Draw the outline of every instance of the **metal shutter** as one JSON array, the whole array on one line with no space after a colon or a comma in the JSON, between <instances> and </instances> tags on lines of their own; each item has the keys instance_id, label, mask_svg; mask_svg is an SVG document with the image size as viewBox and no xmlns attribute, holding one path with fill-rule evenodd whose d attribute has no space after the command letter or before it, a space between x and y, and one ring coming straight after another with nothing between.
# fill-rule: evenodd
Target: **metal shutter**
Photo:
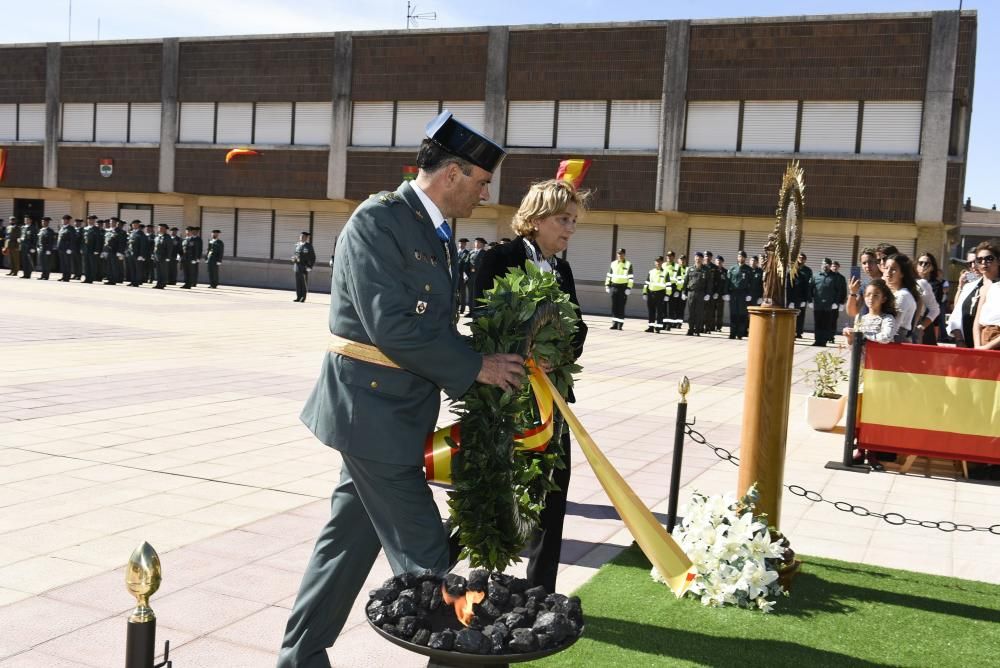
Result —
<instances>
[{"instance_id":1,"label":"metal shutter","mask_svg":"<svg viewBox=\"0 0 1000 668\"><path fill-rule=\"evenodd\" d=\"M71 204L69 201L55 200L44 200L44 215L53 219L53 221L59 221L63 215L71 214Z\"/></svg>"},{"instance_id":2,"label":"metal shutter","mask_svg":"<svg viewBox=\"0 0 1000 668\"><path fill-rule=\"evenodd\" d=\"M833 152L854 153L857 135L858 105L856 102L813 102L805 101L803 107L800 146L800 152Z\"/></svg>"},{"instance_id":3,"label":"metal shutter","mask_svg":"<svg viewBox=\"0 0 1000 668\"><path fill-rule=\"evenodd\" d=\"M775 151L790 152L794 151L798 105L797 101L747 101L744 105L741 151Z\"/></svg>"},{"instance_id":4,"label":"metal shutter","mask_svg":"<svg viewBox=\"0 0 1000 668\"><path fill-rule=\"evenodd\" d=\"M689 150L704 150L735 151L737 142L737 128L739 117L739 102L735 101L715 102L688 102L685 148Z\"/></svg>"},{"instance_id":5,"label":"metal shutter","mask_svg":"<svg viewBox=\"0 0 1000 668\"><path fill-rule=\"evenodd\" d=\"M353 106L352 133L352 146L390 146L392 137L393 109L393 102L355 102Z\"/></svg>"},{"instance_id":6,"label":"metal shutter","mask_svg":"<svg viewBox=\"0 0 1000 668\"><path fill-rule=\"evenodd\" d=\"M744 234L743 248L747 253L749 258L757 255L763 258L764 252L764 247L767 241L770 232L746 231Z\"/></svg>"},{"instance_id":7,"label":"metal shutter","mask_svg":"<svg viewBox=\"0 0 1000 668\"><path fill-rule=\"evenodd\" d=\"M627 250L626 258L632 262L635 276L635 285L640 288L648 275L648 271L654 266L654 261L657 256L663 255L665 229L660 227L641 227L619 226L617 241L618 246ZM631 300L643 307L641 300Z\"/></svg>"},{"instance_id":8,"label":"metal shutter","mask_svg":"<svg viewBox=\"0 0 1000 668\"><path fill-rule=\"evenodd\" d=\"M894 245L901 253L906 255L912 260L916 260L916 239L891 239L863 236L859 236L858 251L859 256L862 251L866 248L870 248L875 249L879 244L886 243ZM856 259L852 264L857 261Z\"/></svg>"},{"instance_id":9,"label":"metal shutter","mask_svg":"<svg viewBox=\"0 0 1000 668\"><path fill-rule=\"evenodd\" d=\"M13 141L17 140L17 104L0 104L0 140L9 141Z\"/></svg>"},{"instance_id":10,"label":"metal shutter","mask_svg":"<svg viewBox=\"0 0 1000 668\"><path fill-rule=\"evenodd\" d=\"M128 103L97 103L96 108L96 120L95 141L102 142L126 142L128 132Z\"/></svg>"},{"instance_id":11,"label":"metal shutter","mask_svg":"<svg viewBox=\"0 0 1000 668\"><path fill-rule=\"evenodd\" d=\"M219 208L203 207L201 211L201 228L210 238L212 230L216 229L220 230L220 237L224 243L225 257L234 257L236 249L235 228L235 210L231 208ZM160 207L155 210L158 224L164 222L160 217ZM177 224L171 224L171 227L176 226L180 227L183 220L179 220ZM171 208L182 209L182 207L169 207Z\"/></svg>"},{"instance_id":12,"label":"metal shutter","mask_svg":"<svg viewBox=\"0 0 1000 668\"><path fill-rule=\"evenodd\" d=\"M803 237L800 252L807 254L807 265L811 267L816 271L821 270L824 257L840 263L842 268L856 265L856 260L853 256L854 248L854 237L837 237L814 235L806 233Z\"/></svg>"},{"instance_id":13,"label":"metal shutter","mask_svg":"<svg viewBox=\"0 0 1000 668\"><path fill-rule=\"evenodd\" d=\"M485 219L469 218L456 220L456 238L468 238L470 242L468 247L471 248L476 237L483 237L488 243L492 241L497 241L504 236L512 239L515 235L508 225L503 225L502 234L498 234L497 229L497 221L494 219Z\"/></svg>"},{"instance_id":14,"label":"metal shutter","mask_svg":"<svg viewBox=\"0 0 1000 668\"><path fill-rule=\"evenodd\" d=\"M123 220L130 224L135 220L140 220L144 226L152 223L153 215L152 209L148 208L131 208L126 205L120 209L119 217Z\"/></svg>"},{"instance_id":15,"label":"metal shutter","mask_svg":"<svg viewBox=\"0 0 1000 668\"><path fill-rule=\"evenodd\" d=\"M237 209L237 245L238 257L271 259L271 244L272 210Z\"/></svg>"},{"instance_id":16,"label":"metal shutter","mask_svg":"<svg viewBox=\"0 0 1000 668\"><path fill-rule=\"evenodd\" d=\"M286 260L290 258L302 231L310 231L310 212L275 211L274 258L280 260ZM323 262L324 256L317 254L317 262ZM328 257L324 258L328 262Z\"/></svg>"},{"instance_id":17,"label":"metal shutter","mask_svg":"<svg viewBox=\"0 0 1000 668\"><path fill-rule=\"evenodd\" d=\"M184 223L183 206L173 205L165 205L155 204L153 207L153 219L155 225L166 224L168 228L173 227L182 228ZM206 230L203 226L203 233L207 234L210 229ZM204 225L204 220L201 224Z\"/></svg>"},{"instance_id":18,"label":"metal shutter","mask_svg":"<svg viewBox=\"0 0 1000 668\"><path fill-rule=\"evenodd\" d=\"M161 103L132 103L130 108L129 143L156 143L160 142L161 120Z\"/></svg>"},{"instance_id":19,"label":"metal shutter","mask_svg":"<svg viewBox=\"0 0 1000 668\"><path fill-rule=\"evenodd\" d=\"M484 132L485 122L485 103L481 101L447 101L443 103L442 109L450 110L455 118L471 129L480 132Z\"/></svg>"},{"instance_id":20,"label":"metal shutter","mask_svg":"<svg viewBox=\"0 0 1000 668\"><path fill-rule=\"evenodd\" d=\"M892 101L890 102L865 102L863 114L861 153L915 154L919 153L922 115L922 101Z\"/></svg>"},{"instance_id":21,"label":"metal shutter","mask_svg":"<svg viewBox=\"0 0 1000 668\"><path fill-rule=\"evenodd\" d=\"M18 131L18 137L19 141L44 141L45 137L46 115L44 103L19 104Z\"/></svg>"},{"instance_id":22,"label":"metal shutter","mask_svg":"<svg viewBox=\"0 0 1000 668\"><path fill-rule=\"evenodd\" d=\"M423 101L419 102L397 102L396 117L395 146L419 146L424 137L427 124L439 114L439 104L435 101Z\"/></svg>"},{"instance_id":23,"label":"metal shutter","mask_svg":"<svg viewBox=\"0 0 1000 668\"><path fill-rule=\"evenodd\" d=\"M218 103L216 137L216 144L246 144L251 142L253 103L223 103Z\"/></svg>"},{"instance_id":24,"label":"metal shutter","mask_svg":"<svg viewBox=\"0 0 1000 668\"><path fill-rule=\"evenodd\" d=\"M9 198L0 198L0 224L7 226L6 225L9 219L13 215L14 209L14 200Z\"/></svg>"},{"instance_id":25,"label":"metal shutter","mask_svg":"<svg viewBox=\"0 0 1000 668\"><path fill-rule=\"evenodd\" d=\"M326 102L296 102L295 107L295 117L293 143L299 145L329 145L332 125L332 103Z\"/></svg>"},{"instance_id":26,"label":"metal shutter","mask_svg":"<svg viewBox=\"0 0 1000 668\"><path fill-rule=\"evenodd\" d=\"M609 149L642 149L657 150L659 138L660 101L634 101L614 100L611 106L609 137Z\"/></svg>"},{"instance_id":27,"label":"metal shutter","mask_svg":"<svg viewBox=\"0 0 1000 668\"><path fill-rule=\"evenodd\" d=\"M89 142L94 141L94 103L68 103L62 105L62 141Z\"/></svg>"},{"instance_id":28,"label":"metal shutter","mask_svg":"<svg viewBox=\"0 0 1000 668\"><path fill-rule=\"evenodd\" d=\"M182 102L180 106L180 118L179 141L185 143L213 143L214 139L215 117L215 102Z\"/></svg>"},{"instance_id":29,"label":"metal shutter","mask_svg":"<svg viewBox=\"0 0 1000 668\"><path fill-rule=\"evenodd\" d=\"M603 148L607 118L607 103L602 100L597 101L568 101L560 102L559 108L557 130L557 148Z\"/></svg>"},{"instance_id":30,"label":"metal shutter","mask_svg":"<svg viewBox=\"0 0 1000 668\"><path fill-rule=\"evenodd\" d=\"M689 264L693 266L695 252L702 252L711 251L715 256L722 255L727 265L735 262L739 244L740 231L733 230L691 229L690 234L690 240L688 252Z\"/></svg>"},{"instance_id":31,"label":"metal shutter","mask_svg":"<svg viewBox=\"0 0 1000 668\"><path fill-rule=\"evenodd\" d=\"M87 215L96 215L98 218L103 220L118 216L118 203L88 202L87 209Z\"/></svg>"},{"instance_id":32,"label":"metal shutter","mask_svg":"<svg viewBox=\"0 0 1000 668\"><path fill-rule=\"evenodd\" d=\"M313 229L312 242L318 261L329 261L329 257L334 254L336 240L346 224L350 214L339 212L313 212Z\"/></svg>"},{"instance_id":33,"label":"metal shutter","mask_svg":"<svg viewBox=\"0 0 1000 668\"><path fill-rule=\"evenodd\" d=\"M611 261L613 257L613 227L609 225L580 224L570 242L567 252L567 259L570 263L576 280L604 282Z\"/></svg>"},{"instance_id":34,"label":"metal shutter","mask_svg":"<svg viewBox=\"0 0 1000 668\"><path fill-rule=\"evenodd\" d=\"M553 144L553 137L555 105L555 101L509 101L508 106L507 131L506 136L508 146L517 147L543 147L550 148Z\"/></svg>"},{"instance_id":35,"label":"metal shutter","mask_svg":"<svg viewBox=\"0 0 1000 668\"><path fill-rule=\"evenodd\" d=\"M288 102L269 103L257 102L254 122L255 124L253 142L257 144L275 144L284 145L291 144L292 122L292 103Z\"/></svg>"}]
</instances>

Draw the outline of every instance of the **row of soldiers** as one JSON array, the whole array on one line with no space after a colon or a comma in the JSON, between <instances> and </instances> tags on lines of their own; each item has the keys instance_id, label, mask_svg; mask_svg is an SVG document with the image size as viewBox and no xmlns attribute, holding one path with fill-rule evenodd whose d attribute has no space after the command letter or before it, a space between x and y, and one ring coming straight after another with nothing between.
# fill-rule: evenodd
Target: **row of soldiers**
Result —
<instances>
[{"instance_id":1,"label":"row of soldiers","mask_svg":"<svg viewBox=\"0 0 1000 668\"><path fill-rule=\"evenodd\" d=\"M125 222L115 217L102 220L92 214L84 221L65 214L58 232L51 227L51 218L43 217L39 223L27 216L21 224L14 216L10 218L6 227L0 224L0 238L4 238L3 253L10 263L9 275L22 274L22 278L30 278L35 270L40 271L39 280L48 280L51 272L57 271L62 274L61 281L80 280L85 283L101 282L110 285L126 282L133 287L139 287L144 283L155 283L156 290L177 284L179 271L184 279L183 289L191 289L197 285L203 247L199 228L187 226L185 238L178 237L178 228L160 224L155 234L153 225L145 225L139 220L132 221L130 231L126 231ZM224 245L217 230L213 230L204 259L208 267L210 288L218 287L219 269L224 253Z\"/></svg>"},{"instance_id":2,"label":"row of soldiers","mask_svg":"<svg viewBox=\"0 0 1000 668\"><path fill-rule=\"evenodd\" d=\"M656 258L654 267L650 269L643 287L643 296L648 312L648 325L646 332L656 333L682 327L687 310L688 336L697 336L722 329L726 302L730 305L730 339L741 339L748 335L749 325L747 306L761 304L763 296L763 273L759 256L749 257L742 249L738 254L737 264L727 268L723 256L714 256L710 251L694 253L694 265L689 265L687 255L676 257L673 251ZM624 248L619 248L606 276L605 286L612 299L612 330L622 330L625 322L625 306L634 284L634 271Z\"/></svg>"}]
</instances>

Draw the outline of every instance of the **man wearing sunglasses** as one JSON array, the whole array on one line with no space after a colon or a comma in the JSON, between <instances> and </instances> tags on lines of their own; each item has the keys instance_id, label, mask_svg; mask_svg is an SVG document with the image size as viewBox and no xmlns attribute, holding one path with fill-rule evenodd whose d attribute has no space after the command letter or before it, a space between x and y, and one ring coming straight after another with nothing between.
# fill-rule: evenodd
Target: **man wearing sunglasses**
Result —
<instances>
[{"instance_id":1,"label":"man wearing sunglasses","mask_svg":"<svg viewBox=\"0 0 1000 668\"><path fill-rule=\"evenodd\" d=\"M972 339L975 349L994 350L1000 348L1000 290L996 285L1000 278L1000 246L995 242L981 242L976 249L976 265L983 277L973 326Z\"/></svg>"}]
</instances>

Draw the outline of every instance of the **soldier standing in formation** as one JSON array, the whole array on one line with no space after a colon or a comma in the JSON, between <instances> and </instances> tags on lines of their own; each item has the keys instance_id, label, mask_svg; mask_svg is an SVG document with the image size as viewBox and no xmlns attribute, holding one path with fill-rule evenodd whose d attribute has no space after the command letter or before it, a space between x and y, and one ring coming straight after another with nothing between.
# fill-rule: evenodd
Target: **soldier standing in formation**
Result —
<instances>
[{"instance_id":1,"label":"soldier standing in formation","mask_svg":"<svg viewBox=\"0 0 1000 668\"><path fill-rule=\"evenodd\" d=\"M752 281L751 286L751 303L754 305L761 305L763 302L763 269L760 265L760 259L757 254L751 258Z\"/></svg>"},{"instance_id":2,"label":"soldier standing in formation","mask_svg":"<svg viewBox=\"0 0 1000 668\"><path fill-rule=\"evenodd\" d=\"M838 322L841 313L846 313L846 303L849 290L848 289L847 279L840 272L841 265L838 261L834 260L831 265L836 285L836 293L839 299L835 312L833 320L834 326L834 335L840 330Z\"/></svg>"},{"instance_id":3,"label":"soldier standing in formation","mask_svg":"<svg viewBox=\"0 0 1000 668\"><path fill-rule=\"evenodd\" d=\"M167 225L162 223L158 225L158 233L154 241L152 256L156 264L156 280L155 289L165 289L167 283L170 275L174 254L172 237L168 233L168 229Z\"/></svg>"},{"instance_id":4,"label":"soldier standing in formation","mask_svg":"<svg viewBox=\"0 0 1000 668\"><path fill-rule=\"evenodd\" d=\"M725 303L730 302L730 293L728 279L728 271L724 265L724 257L718 254L715 259L715 274L714 274L716 289L719 298L713 299L713 304L714 312L712 318L712 326L714 331L721 331L724 323Z\"/></svg>"},{"instance_id":5,"label":"soldier standing in formation","mask_svg":"<svg viewBox=\"0 0 1000 668\"><path fill-rule=\"evenodd\" d=\"M62 226L59 231L56 243L57 256L59 257L59 264L62 275L61 282L68 282L72 279L74 270L73 263L77 232L71 216L65 215L62 220Z\"/></svg>"},{"instance_id":6,"label":"soldier standing in formation","mask_svg":"<svg viewBox=\"0 0 1000 668\"><path fill-rule=\"evenodd\" d=\"M130 224L131 229L127 236L125 255L125 278L130 287L139 287L141 283L141 271L144 266L144 261L140 266L140 261L143 257L142 254L144 250L144 234L140 221L135 220Z\"/></svg>"},{"instance_id":7,"label":"soldier standing in formation","mask_svg":"<svg viewBox=\"0 0 1000 668\"><path fill-rule=\"evenodd\" d=\"M35 267L37 253L38 229L34 220L29 217L25 217L21 232L19 243L21 254L21 258L22 278L30 279Z\"/></svg>"},{"instance_id":8,"label":"soldier standing in formation","mask_svg":"<svg viewBox=\"0 0 1000 668\"><path fill-rule=\"evenodd\" d=\"M155 270L156 263L153 257L153 253L155 242L155 234L153 224L147 224L144 229L143 247L144 267L144 272L140 283L152 283Z\"/></svg>"},{"instance_id":9,"label":"soldier standing in formation","mask_svg":"<svg viewBox=\"0 0 1000 668\"><path fill-rule=\"evenodd\" d=\"M821 272L812 276L812 291L814 311L815 337L814 346L823 347L834 341L837 314L840 304L846 301L846 288L841 295L841 285L832 269L832 259L824 258Z\"/></svg>"},{"instance_id":10,"label":"soldier standing in formation","mask_svg":"<svg viewBox=\"0 0 1000 668\"><path fill-rule=\"evenodd\" d=\"M627 251L620 247L617 251L617 259L611 263L606 278L606 292L611 295L612 313L612 330L622 330L625 322L625 309L628 296L634 283L634 274L632 264L625 256Z\"/></svg>"},{"instance_id":11,"label":"soldier standing in formation","mask_svg":"<svg viewBox=\"0 0 1000 668\"><path fill-rule=\"evenodd\" d=\"M189 225L186 229L186 236L182 243L182 258L184 269L185 281L181 289L191 289L197 286L198 278L199 263L202 256L202 245L201 240L196 233L196 228Z\"/></svg>"},{"instance_id":12,"label":"soldier standing in formation","mask_svg":"<svg viewBox=\"0 0 1000 668\"><path fill-rule=\"evenodd\" d=\"M468 285L468 261L472 250L467 248L469 240L466 238L459 238L457 252L458 274L459 310L460 315L465 312L466 308L472 309L472 304L467 301Z\"/></svg>"},{"instance_id":13,"label":"soldier standing in formation","mask_svg":"<svg viewBox=\"0 0 1000 668\"><path fill-rule=\"evenodd\" d=\"M670 271L670 279L672 286L672 291L669 304L669 328L680 328L684 321L686 298L685 286L688 271L687 256L682 253ZM672 258L673 251L668 251L668 261Z\"/></svg>"},{"instance_id":14,"label":"soldier standing in formation","mask_svg":"<svg viewBox=\"0 0 1000 668\"><path fill-rule=\"evenodd\" d=\"M740 250L737 255L737 264L729 268L728 272L727 283L729 291L730 319L730 339L742 339L748 335L749 322L747 308L752 302L753 270L746 264L747 254L744 250Z\"/></svg>"},{"instance_id":15,"label":"soldier standing in formation","mask_svg":"<svg viewBox=\"0 0 1000 668\"><path fill-rule=\"evenodd\" d=\"M7 275L15 276L21 271L20 238L22 230L17 218L13 216L10 216L6 230L6 237L4 241L4 250L10 262L10 269Z\"/></svg>"},{"instance_id":16,"label":"soldier standing in formation","mask_svg":"<svg viewBox=\"0 0 1000 668\"><path fill-rule=\"evenodd\" d=\"M311 235L308 231L303 231L300 236L300 240L296 245L293 253L292 260L294 267L296 290L296 297L295 302L305 302L308 291L308 275L311 271L315 263L316 257L312 245L310 241Z\"/></svg>"},{"instance_id":17,"label":"soldier standing in formation","mask_svg":"<svg viewBox=\"0 0 1000 668\"><path fill-rule=\"evenodd\" d=\"M84 230L82 251L84 264L84 283L91 283L102 280L100 255L103 243L102 232L95 215L91 215L86 218Z\"/></svg>"},{"instance_id":18,"label":"soldier standing in formation","mask_svg":"<svg viewBox=\"0 0 1000 668\"><path fill-rule=\"evenodd\" d=\"M38 280L49 280L51 270L53 263L53 252L56 246L56 232L50 228L51 218L47 217L43 217L41 227L38 233L37 247L38 251L37 256L39 264L41 268L41 275Z\"/></svg>"},{"instance_id":19,"label":"soldier standing in formation","mask_svg":"<svg viewBox=\"0 0 1000 668\"><path fill-rule=\"evenodd\" d=\"M216 229L211 231L212 237L208 244L208 248L206 256L206 261L209 277L210 288L217 288L219 281L219 268L222 263L224 255L224 242L219 237L221 231Z\"/></svg>"},{"instance_id":20,"label":"soldier standing in formation","mask_svg":"<svg viewBox=\"0 0 1000 668\"><path fill-rule=\"evenodd\" d=\"M72 278L76 280L83 280L83 246L84 240L83 236L84 232L84 223L83 219L74 219L74 236L72 262L73 272Z\"/></svg>"},{"instance_id":21,"label":"soldier standing in formation","mask_svg":"<svg viewBox=\"0 0 1000 668\"><path fill-rule=\"evenodd\" d=\"M650 333L659 333L666 324L666 313L665 306L670 287L667 270L664 266L664 256L658 256L655 260L655 266L649 270L646 282L643 288L643 298L646 302L648 314L648 326L645 332Z\"/></svg>"},{"instance_id":22,"label":"soldier standing in formation","mask_svg":"<svg viewBox=\"0 0 1000 668\"><path fill-rule=\"evenodd\" d=\"M473 248L470 252L467 263L468 271L468 278L466 286L467 295L466 300L470 310L476 307L475 296L476 277L482 263L487 244L486 240L481 237L477 237L473 243Z\"/></svg>"},{"instance_id":23,"label":"soldier standing in formation","mask_svg":"<svg viewBox=\"0 0 1000 668\"><path fill-rule=\"evenodd\" d=\"M170 260L168 264L168 271L167 282L171 285L176 285L178 278L178 261L181 251L181 239L178 235L178 228L172 226L169 230L170 244L169 243L170 252Z\"/></svg>"},{"instance_id":24,"label":"soldier standing in formation","mask_svg":"<svg viewBox=\"0 0 1000 668\"><path fill-rule=\"evenodd\" d=\"M705 263L705 254L699 251L695 253L695 264L688 269L685 281L685 292L689 315L687 336L700 336L705 330L705 315L710 302L713 288L714 274L710 266Z\"/></svg>"},{"instance_id":25,"label":"soldier standing in formation","mask_svg":"<svg viewBox=\"0 0 1000 668\"><path fill-rule=\"evenodd\" d=\"M806 265L807 257L805 253L800 253L797 259L797 273L788 294L789 308L799 308L796 323L796 338L802 338L804 332L806 308L812 301L812 269Z\"/></svg>"}]
</instances>

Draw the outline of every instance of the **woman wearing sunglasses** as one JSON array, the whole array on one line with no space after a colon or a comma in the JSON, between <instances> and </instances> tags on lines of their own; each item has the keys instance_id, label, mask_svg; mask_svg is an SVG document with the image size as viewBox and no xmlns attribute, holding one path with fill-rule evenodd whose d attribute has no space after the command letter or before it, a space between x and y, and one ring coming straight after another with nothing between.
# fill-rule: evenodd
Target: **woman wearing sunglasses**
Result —
<instances>
[{"instance_id":1,"label":"woman wearing sunglasses","mask_svg":"<svg viewBox=\"0 0 1000 668\"><path fill-rule=\"evenodd\" d=\"M1000 291L997 287L997 282L1000 277L1000 245L994 242L981 242L976 249L976 263L983 277L983 285L979 293L977 313L973 327L973 342L976 349L991 350L1000 349Z\"/></svg>"},{"instance_id":2,"label":"woman wearing sunglasses","mask_svg":"<svg viewBox=\"0 0 1000 668\"><path fill-rule=\"evenodd\" d=\"M933 295L933 299L938 308L938 312L932 323L924 332L923 339L917 342L927 345L938 345L938 331L943 328L944 299L949 287L948 281L943 279L935 256L927 251L919 256L917 263L917 273L920 279L928 284L920 286L924 288L930 287L929 295ZM930 309L927 314L930 318Z\"/></svg>"}]
</instances>

